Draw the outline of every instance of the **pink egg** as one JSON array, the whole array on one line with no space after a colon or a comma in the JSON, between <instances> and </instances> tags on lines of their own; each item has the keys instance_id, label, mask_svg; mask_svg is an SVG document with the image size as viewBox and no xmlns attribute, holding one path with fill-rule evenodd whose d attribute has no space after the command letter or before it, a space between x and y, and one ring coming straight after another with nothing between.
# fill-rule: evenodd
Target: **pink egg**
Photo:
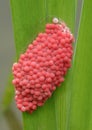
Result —
<instances>
[{"instance_id":1,"label":"pink egg","mask_svg":"<svg viewBox=\"0 0 92 130\"><path fill-rule=\"evenodd\" d=\"M21 54L19 59L18 62L19 63L14 63L12 69L14 77L13 81L11 82L14 84L15 88L15 98L18 109L23 112L27 111L28 112L31 114L34 110L36 110L38 106L40 106L44 105L44 104L48 98L52 97L51 96L58 86L60 86L64 80L64 76L66 75L67 71L71 66L71 62L73 53L73 49L72 44L74 40L74 38L69 29L64 23L58 23L57 19L54 19L54 23L50 23L46 24L45 31L46 32L42 33L40 32L31 45L30 43L24 54Z\"/></svg>"}]
</instances>

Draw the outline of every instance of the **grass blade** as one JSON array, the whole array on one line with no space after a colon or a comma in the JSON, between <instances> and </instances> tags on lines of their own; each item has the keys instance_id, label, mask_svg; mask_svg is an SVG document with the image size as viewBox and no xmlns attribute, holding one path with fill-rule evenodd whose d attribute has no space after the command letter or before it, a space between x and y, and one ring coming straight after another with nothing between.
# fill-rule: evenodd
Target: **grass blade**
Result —
<instances>
[{"instance_id":1,"label":"grass blade","mask_svg":"<svg viewBox=\"0 0 92 130\"><path fill-rule=\"evenodd\" d=\"M70 77L72 69L70 69L67 76L66 75L65 82L60 86L62 87L58 88L54 94L55 109L55 113L56 117L55 115L56 120L57 130L65 130L66 128L66 123L67 119L68 109L69 108L68 103L71 100L68 98L70 93L71 87L69 89L70 83L70 81L71 77ZM48 3L49 7L48 5L48 11L49 9L48 13L52 14L52 15L60 17L63 21L63 18L71 29L72 32L74 32L75 23L76 11L77 2L76 0L71 1L71 4L69 0L64 1L62 0L63 1L58 1L58 3L54 0L52 3L52 0Z\"/></svg>"},{"instance_id":2,"label":"grass blade","mask_svg":"<svg viewBox=\"0 0 92 130\"><path fill-rule=\"evenodd\" d=\"M72 93L71 100L70 117L68 123L68 129L66 130L92 130L92 93L91 95L92 87L92 79L91 77L92 71L91 67L92 61L91 53L92 51L91 36L92 38L91 27L92 23L91 14L90 12L92 8L92 1L84 0L82 13L81 18L80 26L77 43L76 50L75 58L74 59L73 72L72 86Z\"/></svg>"},{"instance_id":3,"label":"grass blade","mask_svg":"<svg viewBox=\"0 0 92 130\"><path fill-rule=\"evenodd\" d=\"M22 0L22 3L21 0L11 0L12 14L13 14L14 29L16 48L17 58L19 57L20 53L24 53L23 52L27 46L34 38L38 32L42 31L42 27L44 27L46 21L48 21L48 17L52 17L53 16L58 17L63 19L72 30L73 33L75 21L75 6L76 0L71 0L71 4L69 0L64 1L62 0L56 0L58 1L53 0L49 0L49 2L46 0L35 1L33 0ZM67 108L68 86L66 82L69 77L69 72L65 82L62 86L62 87L57 90L53 95L46 103L43 107L40 108L31 115L27 113L23 113L23 116L24 130L60 130L65 129L66 118ZM41 28L40 28L36 26L39 26L39 21L43 21L41 20L45 19L42 23Z\"/></svg>"}]
</instances>

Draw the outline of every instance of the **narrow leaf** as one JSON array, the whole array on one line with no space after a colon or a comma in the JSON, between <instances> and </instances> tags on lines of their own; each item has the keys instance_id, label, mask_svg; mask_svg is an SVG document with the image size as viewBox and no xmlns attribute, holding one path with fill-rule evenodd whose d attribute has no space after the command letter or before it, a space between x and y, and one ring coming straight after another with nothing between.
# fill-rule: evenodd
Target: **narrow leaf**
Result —
<instances>
[{"instance_id":1,"label":"narrow leaf","mask_svg":"<svg viewBox=\"0 0 92 130\"><path fill-rule=\"evenodd\" d=\"M60 0L49 0L49 2L46 0L35 1L33 0L22 0L22 3L21 0L11 0L11 4L13 17L14 28L15 40L16 46L17 58L19 57L20 53L24 53L23 52L27 47L27 46L35 37L38 32L42 31L45 25L45 23L50 21L53 16L56 17L58 17L65 21L67 24L72 30L73 31L74 30L75 18L75 6L76 0L67 0L66 1ZM31 115L25 112L23 114L24 130L60 130L65 129L67 105L67 99L68 95L67 90L68 90L68 86L66 83L69 76L69 73L68 76L67 76L64 84L58 89L56 91L50 99L46 102L44 106L39 108ZM39 24L40 22L40 26Z\"/></svg>"},{"instance_id":2,"label":"narrow leaf","mask_svg":"<svg viewBox=\"0 0 92 130\"><path fill-rule=\"evenodd\" d=\"M91 13L90 13L92 9L92 1L84 0L83 8L81 18L80 26L77 43L76 49L76 53L74 58L73 73L73 77L71 85L72 87L72 93L70 107L70 114L68 123L68 127L67 130L92 130L92 93L91 95L92 89L92 75L91 77L92 71L91 65L92 63L92 55L91 57L92 49L92 43L91 45L92 39L91 41L92 37L91 28L92 22Z\"/></svg>"},{"instance_id":3,"label":"narrow leaf","mask_svg":"<svg viewBox=\"0 0 92 130\"><path fill-rule=\"evenodd\" d=\"M55 114L56 122L57 130L65 130L66 128L66 123L68 111L69 106L67 105L70 100L68 97L70 93L71 87L69 89L70 84L70 80L71 76L70 78L71 72L71 68L67 75L65 79L65 81L62 85L61 83L60 89L59 87L54 94L55 110ZM74 0L70 2L69 0L64 1L62 0L63 1L58 1L58 2L54 0L55 1L51 0L50 1L48 4L48 13L53 14L51 15L57 16L61 18L61 20L64 20L70 28L73 33L74 31L75 24L76 8L77 4L76 0L74 2Z\"/></svg>"}]
</instances>

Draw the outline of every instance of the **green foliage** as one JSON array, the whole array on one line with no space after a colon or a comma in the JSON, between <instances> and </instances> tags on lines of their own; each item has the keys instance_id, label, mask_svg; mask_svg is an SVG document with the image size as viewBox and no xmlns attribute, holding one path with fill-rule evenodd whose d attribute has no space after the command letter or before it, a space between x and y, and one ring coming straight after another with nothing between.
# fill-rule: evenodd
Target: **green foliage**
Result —
<instances>
[{"instance_id":1,"label":"green foliage","mask_svg":"<svg viewBox=\"0 0 92 130\"><path fill-rule=\"evenodd\" d=\"M57 0L49 0L49 2L45 0L36 1L32 0L23 0L22 2L19 0L13 1L15 0L11 0L11 3L13 15L14 28L15 36L16 49L17 57L19 57L19 54L23 52L29 43L29 41L32 41L36 34L44 28L45 22L49 22L53 16L58 17L64 20L72 30L73 31L74 30L75 18L75 0L71 0L71 4L69 0L64 1L62 0L55 1ZM36 129L43 130L50 130L63 129L65 128L66 112L66 108L67 104L66 100L67 92L67 86L66 84L62 84L64 85L56 91L50 99L46 102L44 106L40 108L31 115L27 113L23 113L23 117L24 127L25 130L38 130ZM40 23L41 25L38 24Z\"/></svg>"},{"instance_id":2,"label":"green foliage","mask_svg":"<svg viewBox=\"0 0 92 130\"><path fill-rule=\"evenodd\" d=\"M91 31L91 27L92 21L91 16L92 2L87 0L84 0L83 7L80 24L79 32L76 45L73 59L73 63L72 67L69 71L64 83L61 86L61 87L56 90L51 98L46 102L44 106L39 108L31 115L25 112L23 115L24 130L91 130L92 128L92 102L91 87L92 83L91 76L91 62L92 64L91 51L92 47L91 40L92 35ZM52 17L54 16L63 19L71 29L73 33L74 32L77 0L76 2L76 0L56 0L48 0L50 1L44 0L37 1L33 0L15 0L11 0L12 13L14 26L15 41L16 47L17 59L22 52L26 49L28 44L35 38L37 33L43 30L46 22L50 22Z\"/></svg>"},{"instance_id":3,"label":"green foliage","mask_svg":"<svg viewBox=\"0 0 92 130\"><path fill-rule=\"evenodd\" d=\"M72 76L73 76L72 81L71 97L70 108L70 112L68 120L68 129L66 130L92 130L92 93L91 95L92 87L92 68L91 70L92 58L91 54L92 52L92 46L91 41L92 43L91 37L92 39L91 27L92 23L91 12L90 14L92 7L92 1L84 0L83 8L82 12L80 25L77 42L75 58L74 57L74 62Z\"/></svg>"}]
</instances>

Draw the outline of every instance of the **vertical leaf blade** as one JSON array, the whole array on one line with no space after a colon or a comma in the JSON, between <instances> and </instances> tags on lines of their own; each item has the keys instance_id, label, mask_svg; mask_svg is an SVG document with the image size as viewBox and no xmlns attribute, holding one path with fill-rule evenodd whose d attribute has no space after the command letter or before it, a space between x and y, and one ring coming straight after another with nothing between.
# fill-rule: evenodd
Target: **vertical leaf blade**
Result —
<instances>
[{"instance_id":1,"label":"vertical leaf blade","mask_svg":"<svg viewBox=\"0 0 92 130\"><path fill-rule=\"evenodd\" d=\"M68 111L69 105L68 107L68 102L70 102L69 98L67 97L71 96L68 94L70 94L71 86L70 87L71 81L70 82L71 76L70 78L72 69L67 73L69 74L65 77L65 81L62 85L61 83L60 89L59 87L54 94L55 110L55 114L56 122L57 130L65 130L66 128L66 124ZM75 22L76 7L77 3L76 0L72 0L70 4L70 1L68 0L64 1L62 0L57 2L56 0L50 0L50 2L48 2L48 14L52 15L50 16L54 16L60 18L62 19L60 20L64 20L70 28L72 32L74 32Z\"/></svg>"},{"instance_id":2,"label":"vertical leaf blade","mask_svg":"<svg viewBox=\"0 0 92 130\"><path fill-rule=\"evenodd\" d=\"M17 58L19 57L20 53L24 53L23 52L29 43L31 41L35 38L36 34L40 31L42 31L42 27L44 27L45 23L49 21L48 18L49 17L54 17L52 16L58 17L63 19L72 30L73 31L74 30L75 18L75 4L76 0L71 0L71 4L69 0L64 1L62 0L56 0L58 1L52 0L48 0L50 1L44 0L37 1L31 0L22 0L22 3L21 0L11 0L12 13L13 15L14 29L16 48ZM66 122L67 100L68 93L67 92L68 88L68 84L64 83L65 84L61 85L62 87L57 90L56 91L50 99L46 102L44 106L40 108L31 115L27 113L23 113L23 116L24 130L60 130L65 129ZM46 19L42 22L41 28L37 27L38 25L39 27L39 21L44 20L42 19ZM65 83L69 77L70 74L67 75Z\"/></svg>"},{"instance_id":3,"label":"vertical leaf blade","mask_svg":"<svg viewBox=\"0 0 92 130\"><path fill-rule=\"evenodd\" d=\"M73 68L73 72L72 86L72 92L71 101L70 106L71 104L70 113L70 117L68 123L68 129L66 130L92 130L92 93L91 95L92 89L92 70L91 66L92 62L92 55L91 57L92 49L92 36L91 27L92 23L91 12L90 14L92 7L92 1L84 0L83 8L81 18L80 26L77 43L76 50L76 51Z\"/></svg>"}]
</instances>

